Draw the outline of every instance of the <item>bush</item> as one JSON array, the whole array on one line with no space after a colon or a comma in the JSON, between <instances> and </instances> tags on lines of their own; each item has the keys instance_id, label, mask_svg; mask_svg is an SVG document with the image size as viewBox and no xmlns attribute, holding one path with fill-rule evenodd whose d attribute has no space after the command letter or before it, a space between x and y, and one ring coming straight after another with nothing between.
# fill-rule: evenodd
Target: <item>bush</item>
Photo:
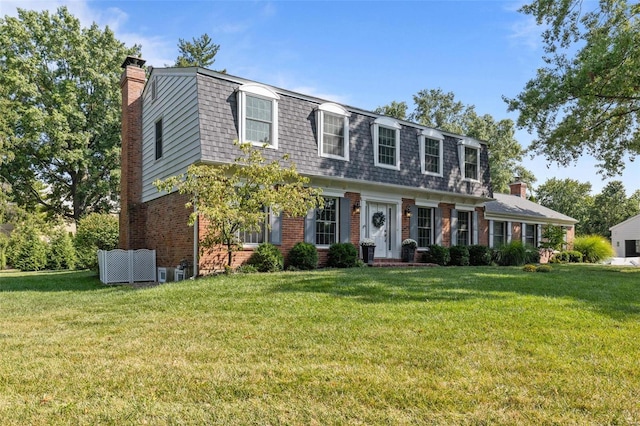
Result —
<instances>
[{"instance_id":1,"label":"bush","mask_svg":"<svg viewBox=\"0 0 640 426\"><path fill-rule=\"evenodd\" d=\"M263 243L258 246L250 258L248 264L253 266L260 272L275 272L283 270L284 258L281 252L275 245L268 243Z\"/></svg>"},{"instance_id":2,"label":"bush","mask_svg":"<svg viewBox=\"0 0 640 426\"><path fill-rule=\"evenodd\" d=\"M588 236L577 237L574 241L574 250L579 252L583 255L583 259L585 262L594 263L613 257L615 255L615 251L610 242L602 236L596 235L590 235Z\"/></svg>"},{"instance_id":3,"label":"bush","mask_svg":"<svg viewBox=\"0 0 640 426\"><path fill-rule=\"evenodd\" d=\"M250 273L254 273L258 272L255 266L248 264L243 264L236 268L236 273L246 274Z\"/></svg>"},{"instance_id":4,"label":"bush","mask_svg":"<svg viewBox=\"0 0 640 426\"><path fill-rule=\"evenodd\" d=\"M36 271L45 269L47 262L47 254L48 248L47 243L43 241L43 237L40 231L42 224L34 216L29 216L22 222L18 224L12 233L9 243L7 253L9 262L13 267L22 271Z\"/></svg>"},{"instance_id":5,"label":"bush","mask_svg":"<svg viewBox=\"0 0 640 426\"><path fill-rule=\"evenodd\" d=\"M450 258L449 265L456 266L469 266L470 262L470 258L469 249L467 246L463 246L457 245L459 246L454 246L450 247L449 252Z\"/></svg>"},{"instance_id":6,"label":"bush","mask_svg":"<svg viewBox=\"0 0 640 426\"><path fill-rule=\"evenodd\" d=\"M523 267L523 271L526 272L536 272L537 270L537 269L536 265L532 264L527 264Z\"/></svg>"},{"instance_id":7,"label":"bush","mask_svg":"<svg viewBox=\"0 0 640 426\"><path fill-rule=\"evenodd\" d=\"M298 242L293 246L288 255L288 262L289 266L297 269L298 270L309 270L316 269L318 264L318 255L317 248L312 243Z\"/></svg>"},{"instance_id":8,"label":"bush","mask_svg":"<svg viewBox=\"0 0 640 426\"><path fill-rule=\"evenodd\" d=\"M536 272L545 273L551 272L554 269L549 265L540 265L536 268Z\"/></svg>"},{"instance_id":9,"label":"bush","mask_svg":"<svg viewBox=\"0 0 640 426\"><path fill-rule=\"evenodd\" d=\"M509 243L501 246L494 253L496 262L501 266L521 266L527 263L527 252L524 244L520 241L513 241Z\"/></svg>"},{"instance_id":10,"label":"bush","mask_svg":"<svg viewBox=\"0 0 640 426\"><path fill-rule=\"evenodd\" d=\"M48 269L74 269L76 262L76 252L71 235L63 229L58 229L53 234L50 240L48 253L47 266Z\"/></svg>"},{"instance_id":11,"label":"bush","mask_svg":"<svg viewBox=\"0 0 640 426\"><path fill-rule=\"evenodd\" d=\"M77 263L76 267L79 269L90 269L97 270L98 265L97 254L97 250L112 250L118 248L119 232L119 225L117 217L107 214L101 214L93 213L81 219L78 223L77 232L75 237L74 244L76 249Z\"/></svg>"},{"instance_id":12,"label":"bush","mask_svg":"<svg viewBox=\"0 0 640 426\"><path fill-rule=\"evenodd\" d=\"M422 261L428 263L437 264L441 266L445 266L449 263L450 257L449 248L443 246L435 245L431 245L427 247L427 251L423 253L422 257Z\"/></svg>"},{"instance_id":13,"label":"bush","mask_svg":"<svg viewBox=\"0 0 640 426\"><path fill-rule=\"evenodd\" d=\"M492 257L490 248L486 246L480 245L473 245L468 247L469 251L469 261L472 266L483 266L490 265Z\"/></svg>"},{"instance_id":14,"label":"bush","mask_svg":"<svg viewBox=\"0 0 640 426\"><path fill-rule=\"evenodd\" d=\"M537 248L532 246L526 245L525 246L525 263L539 263L540 259L540 250Z\"/></svg>"},{"instance_id":15,"label":"bush","mask_svg":"<svg viewBox=\"0 0 640 426\"><path fill-rule=\"evenodd\" d=\"M0 232L0 270L6 269L7 267L7 251L9 243L9 238L5 234Z\"/></svg>"},{"instance_id":16,"label":"bush","mask_svg":"<svg viewBox=\"0 0 640 426\"><path fill-rule=\"evenodd\" d=\"M330 246L328 254L328 266L340 268L348 268L357 266L358 254L358 250L356 246L350 243L335 243Z\"/></svg>"}]
</instances>

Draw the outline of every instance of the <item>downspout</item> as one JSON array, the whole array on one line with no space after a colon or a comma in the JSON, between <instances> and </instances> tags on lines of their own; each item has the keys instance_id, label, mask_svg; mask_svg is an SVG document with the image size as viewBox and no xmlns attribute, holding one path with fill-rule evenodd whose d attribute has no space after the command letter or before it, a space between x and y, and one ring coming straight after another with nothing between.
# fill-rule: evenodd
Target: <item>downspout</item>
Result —
<instances>
[{"instance_id":1,"label":"downspout","mask_svg":"<svg viewBox=\"0 0 640 426\"><path fill-rule=\"evenodd\" d=\"M198 265L199 267L198 252L199 222L199 218L197 214L196 215L193 228L194 228L193 233L194 242L193 245L193 274L192 279L195 279L198 275ZM194 203L194 213L197 213L197 203Z\"/></svg>"}]
</instances>

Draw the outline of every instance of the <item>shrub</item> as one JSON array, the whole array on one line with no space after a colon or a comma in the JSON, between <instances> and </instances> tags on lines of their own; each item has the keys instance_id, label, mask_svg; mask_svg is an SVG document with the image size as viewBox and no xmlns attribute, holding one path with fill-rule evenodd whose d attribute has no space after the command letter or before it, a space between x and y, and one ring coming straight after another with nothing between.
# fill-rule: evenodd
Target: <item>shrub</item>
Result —
<instances>
[{"instance_id":1,"label":"shrub","mask_svg":"<svg viewBox=\"0 0 640 426\"><path fill-rule=\"evenodd\" d=\"M53 234L50 240L48 253L47 266L48 269L74 269L76 262L76 252L71 235L63 229L58 229Z\"/></svg>"},{"instance_id":2,"label":"shrub","mask_svg":"<svg viewBox=\"0 0 640 426\"><path fill-rule=\"evenodd\" d=\"M529 245L525 245L525 263L539 263L540 259L540 250L537 248Z\"/></svg>"},{"instance_id":3,"label":"shrub","mask_svg":"<svg viewBox=\"0 0 640 426\"><path fill-rule=\"evenodd\" d=\"M263 243L258 246L250 258L248 264L253 266L260 272L275 272L283 270L284 258L281 252L275 245L268 243Z\"/></svg>"},{"instance_id":4,"label":"shrub","mask_svg":"<svg viewBox=\"0 0 640 426\"><path fill-rule=\"evenodd\" d=\"M549 265L540 265L536 268L536 272L547 273L552 271L554 269Z\"/></svg>"},{"instance_id":5,"label":"shrub","mask_svg":"<svg viewBox=\"0 0 640 426\"><path fill-rule=\"evenodd\" d=\"M581 263L583 260L583 255L580 251L572 250L566 252L568 256L568 262L573 263Z\"/></svg>"},{"instance_id":6,"label":"shrub","mask_svg":"<svg viewBox=\"0 0 640 426\"><path fill-rule=\"evenodd\" d=\"M584 262L595 263L612 257L615 255L615 251L609 241L603 237L598 235L590 235L588 236L577 237L574 241L574 250L582 253Z\"/></svg>"},{"instance_id":7,"label":"shrub","mask_svg":"<svg viewBox=\"0 0 640 426\"><path fill-rule=\"evenodd\" d=\"M526 272L536 272L537 270L537 269L536 265L532 264L526 264L525 266L524 264L523 271Z\"/></svg>"},{"instance_id":8,"label":"shrub","mask_svg":"<svg viewBox=\"0 0 640 426\"><path fill-rule=\"evenodd\" d=\"M422 257L422 261L428 263L437 264L443 266L448 265L450 258L449 248L443 246L435 245L431 245L427 247L427 251L423 253Z\"/></svg>"},{"instance_id":9,"label":"shrub","mask_svg":"<svg viewBox=\"0 0 640 426\"><path fill-rule=\"evenodd\" d=\"M459 246L454 246L450 247L449 252L450 258L449 265L456 266L469 266L470 262L469 250L467 246L463 246L457 245Z\"/></svg>"},{"instance_id":10,"label":"shrub","mask_svg":"<svg viewBox=\"0 0 640 426\"><path fill-rule=\"evenodd\" d=\"M288 255L288 260L289 266L301 270L311 270L317 268L318 260L318 255L317 248L312 243L298 242L293 246Z\"/></svg>"},{"instance_id":11,"label":"shrub","mask_svg":"<svg viewBox=\"0 0 640 426\"><path fill-rule=\"evenodd\" d=\"M495 259L498 264L502 266L521 266L527 263L527 251L524 244L520 241L513 241L509 243L501 246L495 252Z\"/></svg>"},{"instance_id":12,"label":"shrub","mask_svg":"<svg viewBox=\"0 0 640 426\"><path fill-rule=\"evenodd\" d=\"M97 254L97 250L112 250L118 247L119 233L119 227L118 218L112 215L93 213L81 219L78 223L77 231L74 242L76 250L77 264L77 269L92 269L96 270L98 266Z\"/></svg>"},{"instance_id":13,"label":"shrub","mask_svg":"<svg viewBox=\"0 0 640 426\"><path fill-rule=\"evenodd\" d=\"M6 269L7 265L7 251L9 243L9 238L5 234L0 232L0 270Z\"/></svg>"},{"instance_id":14,"label":"shrub","mask_svg":"<svg viewBox=\"0 0 640 426\"><path fill-rule=\"evenodd\" d=\"M554 257L550 260L554 263L582 263L583 254L578 251L572 250L574 251L563 251L554 255Z\"/></svg>"},{"instance_id":15,"label":"shrub","mask_svg":"<svg viewBox=\"0 0 640 426\"><path fill-rule=\"evenodd\" d=\"M239 266L236 268L236 273L246 274L250 273L254 273L258 272L255 266L248 264L244 264Z\"/></svg>"},{"instance_id":16,"label":"shrub","mask_svg":"<svg viewBox=\"0 0 640 426\"><path fill-rule=\"evenodd\" d=\"M328 254L328 267L347 268L354 267L357 265L358 255L358 250L355 245L348 243L335 243L330 246Z\"/></svg>"},{"instance_id":17,"label":"shrub","mask_svg":"<svg viewBox=\"0 0 640 426\"><path fill-rule=\"evenodd\" d=\"M28 216L24 221L18 224L12 233L8 247L8 259L10 264L15 268L24 271L36 271L45 269L47 262L47 254L48 248L47 243L43 241L40 230L42 226L34 216Z\"/></svg>"},{"instance_id":18,"label":"shrub","mask_svg":"<svg viewBox=\"0 0 640 426\"><path fill-rule=\"evenodd\" d=\"M491 252L489 247L481 245L473 245L468 247L469 251L469 260L471 265L476 266L485 266L491 264Z\"/></svg>"}]
</instances>

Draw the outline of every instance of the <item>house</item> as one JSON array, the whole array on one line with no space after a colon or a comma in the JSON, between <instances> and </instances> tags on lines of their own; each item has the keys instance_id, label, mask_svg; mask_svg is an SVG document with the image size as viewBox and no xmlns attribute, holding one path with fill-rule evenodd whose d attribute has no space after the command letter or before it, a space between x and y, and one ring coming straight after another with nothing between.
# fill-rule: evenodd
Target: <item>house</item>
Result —
<instances>
[{"instance_id":1,"label":"house","mask_svg":"<svg viewBox=\"0 0 640 426\"><path fill-rule=\"evenodd\" d=\"M323 189L324 209L314 209L304 218L290 218L285 215L270 217L270 225L262 232L243 236L245 250L236 254L234 262L243 263L259 243L270 242L278 246L285 255L296 242L305 241L317 245L321 264L325 263L329 246L337 242L359 243L363 238L373 238L376 243L375 258L381 260L401 258L401 242L409 236L418 242L419 250L431 244L450 245L490 244L490 235L495 238L496 226L492 221L514 220L510 238L523 238L517 221L538 226L549 221L542 215L521 215L485 217L485 204L493 200L489 176L487 144L483 141L401 120L202 68L153 68L146 81L142 59L130 57L123 63L122 90L122 171L120 233L120 247L126 249L145 248L156 249L158 266L176 265L183 259L194 264L194 275L211 271L223 264L224 252L203 253L198 243L204 232L203 223L187 226L189 211L184 207L188 197L175 193L160 193L152 183L156 180L183 173L190 164L219 164L231 162L241 154L233 141L249 142L264 148L265 158L277 159L287 152L300 173L310 178L312 185Z\"/></svg>"},{"instance_id":2,"label":"house","mask_svg":"<svg viewBox=\"0 0 640 426\"><path fill-rule=\"evenodd\" d=\"M640 257L640 215L636 215L610 228L611 234L611 241L616 253L616 256L625 258Z\"/></svg>"}]
</instances>

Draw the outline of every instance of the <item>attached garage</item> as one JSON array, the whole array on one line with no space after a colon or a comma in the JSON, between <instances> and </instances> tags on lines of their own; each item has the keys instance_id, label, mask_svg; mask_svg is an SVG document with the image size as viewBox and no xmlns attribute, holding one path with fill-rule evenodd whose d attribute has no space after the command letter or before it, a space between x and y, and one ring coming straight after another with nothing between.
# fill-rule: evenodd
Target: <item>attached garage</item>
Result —
<instances>
[{"instance_id":1,"label":"attached garage","mask_svg":"<svg viewBox=\"0 0 640 426\"><path fill-rule=\"evenodd\" d=\"M637 215L623 222L613 226L610 228L612 244L616 252L616 257L640 257L640 215Z\"/></svg>"}]
</instances>

